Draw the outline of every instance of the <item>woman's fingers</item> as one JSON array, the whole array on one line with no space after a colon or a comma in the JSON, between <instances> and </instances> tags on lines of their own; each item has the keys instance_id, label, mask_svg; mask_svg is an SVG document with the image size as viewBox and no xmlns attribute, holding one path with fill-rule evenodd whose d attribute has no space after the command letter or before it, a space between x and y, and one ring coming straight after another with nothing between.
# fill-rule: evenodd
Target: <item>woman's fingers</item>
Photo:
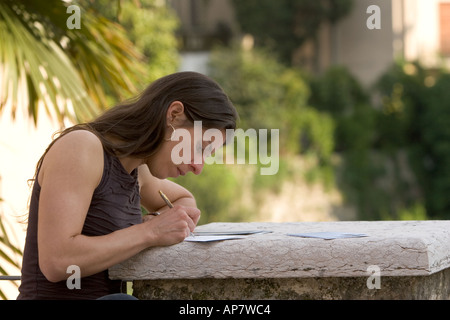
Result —
<instances>
[{"instance_id":1,"label":"woman's fingers","mask_svg":"<svg viewBox=\"0 0 450 320\"><path fill-rule=\"evenodd\" d=\"M156 217L153 217L147 221L151 224L153 231L152 231L156 236L156 242L160 245L170 245L178 243L182 241L194 230L200 216L200 210L196 208L180 206L181 205L177 205L173 208L168 210Z\"/></svg>"},{"instance_id":2,"label":"woman's fingers","mask_svg":"<svg viewBox=\"0 0 450 320\"><path fill-rule=\"evenodd\" d=\"M194 229L199 220L201 213L201 212L198 208L192 207L185 207L187 215L190 217L194 224ZM192 232L193 230L193 229L191 230Z\"/></svg>"},{"instance_id":3,"label":"woman's fingers","mask_svg":"<svg viewBox=\"0 0 450 320\"><path fill-rule=\"evenodd\" d=\"M173 210L179 214L179 218L187 223L190 231L191 232L194 230L197 223L200 217L200 211L198 208L192 207L176 206L171 210Z\"/></svg>"}]
</instances>

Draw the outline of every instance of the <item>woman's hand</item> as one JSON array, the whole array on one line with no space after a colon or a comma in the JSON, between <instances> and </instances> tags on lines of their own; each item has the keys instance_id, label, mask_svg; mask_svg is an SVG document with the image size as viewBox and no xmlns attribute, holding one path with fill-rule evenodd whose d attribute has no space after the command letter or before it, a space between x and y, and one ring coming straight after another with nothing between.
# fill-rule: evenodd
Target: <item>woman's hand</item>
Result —
<instances>
[{"instance_id":1,"label":"woman's hand","mask_svg":"<svg viewBox=\"0 0 450 320\"><path fill-rule=\"evenodd\" d=\"M158 216L147 219L143 222L146 224L150 239L149 245L154 246L166 246L178 243L184 240L194 229L200 217L200 209L193 207L188 207L179 205L175 205L174 208L165 211Z\"/></svg>"}]
</instances>

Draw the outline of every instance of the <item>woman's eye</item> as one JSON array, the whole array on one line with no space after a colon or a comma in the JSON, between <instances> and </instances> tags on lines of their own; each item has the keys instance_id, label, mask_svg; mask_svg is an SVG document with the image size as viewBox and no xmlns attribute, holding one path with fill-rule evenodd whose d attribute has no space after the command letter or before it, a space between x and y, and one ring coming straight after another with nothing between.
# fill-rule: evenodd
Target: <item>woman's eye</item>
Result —
<instances>
[{"instance_id":1,"label":"woman's eye","mask_svg":"<svg viewBox=\"0 0 450 320\"><path fill-rule=\"evenodd\" d=\"M203 152L204 150L205 149L201 146L203 145L197 145L196 151L199 152Z\"/></svg>"},{"instance_id":2,"label":"woman's eye","mask_svg":"<svg viewBox=\"0 0 450 320\"><path fill-rule=\"evenodd\" d=\"M208 157L209 156L212 154L213 148L211 144L209 145L205 148L204 149L203 153Z\"/></svg>"}]
</instances>

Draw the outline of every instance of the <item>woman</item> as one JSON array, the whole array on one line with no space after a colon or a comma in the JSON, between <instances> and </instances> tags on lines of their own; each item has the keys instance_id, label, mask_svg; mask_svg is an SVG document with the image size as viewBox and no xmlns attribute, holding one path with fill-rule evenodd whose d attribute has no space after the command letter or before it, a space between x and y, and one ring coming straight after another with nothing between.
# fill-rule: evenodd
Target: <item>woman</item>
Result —
<instances>
[{"instance_id":1,"label":"woman","mask_svg":"<svg viewBox=\"0 0 450 320\"><path fill-rule=\"evenodd\" d=\"M22 279L18 299L95 299L110 294L120 292L120 282L109 280L107 269L149 247L173 245L180 242L193 231L200 217L200 212L191 193L182 187L164 178L192 173L200 174L204 163L183 163L175 165L171 158L171 150L178 142L171 139L177 128L185 128L192 134L194 121L202 121L203 129L214 128L224 131L235 128L237 116L236 110L220 87L210 78L194 72L180 72L161 78L152 84L134 101L114 107L93 121L66 129L57 139L52 142L38 163L31 199L27 235L22 268ZM65 281L71 274L68 270L68 266L77 266L81 272L80 289L69 289ZM175 206L170 210L157 191L162 189ZM151 213L160 211L161 215L141 217L141 205ZM205 148L210 143L203 140L201 148ZM192 138L192 151L196 147Z\"/></svg>"}]
</instances>

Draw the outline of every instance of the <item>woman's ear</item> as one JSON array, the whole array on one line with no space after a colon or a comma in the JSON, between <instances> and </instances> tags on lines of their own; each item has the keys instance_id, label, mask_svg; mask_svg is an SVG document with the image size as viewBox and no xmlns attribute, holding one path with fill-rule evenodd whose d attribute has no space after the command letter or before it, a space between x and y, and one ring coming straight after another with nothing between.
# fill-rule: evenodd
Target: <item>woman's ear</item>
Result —
<instances>
[{"instance_id":1,"label":"woman's ear","mask_svg":"<svg viewBox=\"0 0 450 320\"><path fill-rule=\"evenodd\" d=\"M184 106L182 102L178 101L173 101L170 105L167 111L166 118L168 124L171 124L176 127L182 125L186 122L187 118L184 112Z\"/></svg>"}]
</instances>

